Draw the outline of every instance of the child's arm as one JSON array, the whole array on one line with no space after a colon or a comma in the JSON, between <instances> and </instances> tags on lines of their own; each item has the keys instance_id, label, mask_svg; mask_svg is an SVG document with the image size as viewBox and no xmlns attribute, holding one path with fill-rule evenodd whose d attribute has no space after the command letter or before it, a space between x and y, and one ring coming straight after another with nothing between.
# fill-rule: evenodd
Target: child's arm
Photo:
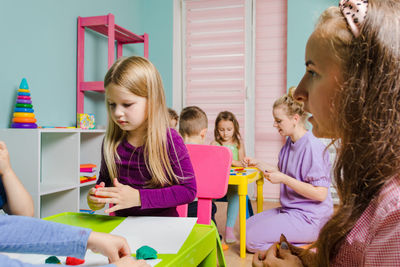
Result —
<instances>
[{"instance_id":1,"label":"child's arm","mask_svg":"<svg viewBox=\"0 0 400 267\"><path fill-rule=\"evenodd\" d=\"M307 198L318 201L324 201L328 194L328 188L321 186L315 186L309 183L300 181L285 174L279 171L273 171L271 172L264 172L265 178L274 184L282 183L286 185L292 189L299 194Z\"/></svg>"},{"instance_id":2,"label":"child's arm","mask_svg":"<svg viewBox=\"0 0 400 267\"><path fill-rule=\"evenodd\" d=\"M7 252L42 254L47 254L61 256L70 256L78 258L84 258L87 249L100 253L107 257L109 261L117 266L149 266L143 265L143 261L136 261L130 256L131 252L128 244L125 238L109 234L96 232L83 228L77 227L21 216L2 216L0 227L0 251ZM0 266L33 266L30 264L21 264L19 261L10 259L0 254Z\"/></svg>"},{"instance_id":3,"label":"child's arm","mask_svg":"<svg viewBox=\"0 0 400 267\"><path fill-rule=\"evenodd\" d=\"M259 161L258 159L247 157L245 157L242 161L243 166L246 167L257 167L260 171L265 172L279 171L278 167L274 165L269 164L265 162Z\"/></svg>"},{"instance_id":4,"label":"child's arm","mask_svg":"<svg viewBox=\"0 0 400 267\"><path fill-rule=\"evenodd\" d=\"M245 163L244 165L243 162L243 161L245 157L245 147L243 142L242 141L238 152L239 159L237 160L232 160L232 166L241 167L246 167Z\"/></svg>"},{"instance_id":5,"label":"child's arm","mask_svg":"<svg viewBox=\"0 0 400 267\"><path fill-rule=\"evenodd\" d=\"M21 182L16 175L11 166L9 158L9 154L6 146L4 142L0 141L0 174L7 198L7 203L2 207L7 213L15 215L30 216L34 216L34 206L32 198Z\"/></svg>"}]
</instances>

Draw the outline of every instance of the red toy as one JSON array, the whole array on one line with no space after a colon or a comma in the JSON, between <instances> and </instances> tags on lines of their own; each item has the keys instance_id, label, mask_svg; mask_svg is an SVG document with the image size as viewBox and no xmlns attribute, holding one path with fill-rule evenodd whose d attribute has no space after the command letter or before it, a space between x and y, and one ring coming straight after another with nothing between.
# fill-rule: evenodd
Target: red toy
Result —
<instances>
[{"instance_id":1,"label":"red toy","mask_svg":"<svg viewBox=\"0 0 400 267\"><path fill-rule=\"evenodd\" d=\"M72 257L67 257L66 260L66 265L80 265L84 263L85 261L84 259L80 259Z\"/></svg>"},{"instance_id":2,"label":"red toy","mask_svg":"<svg viewBox=\"0 0 400 267\"><path fill-rule=\"evenodd\" d=\"M105 196L96 195L97 191L98 190L96 190L95 195L96 197L103 198L107 198L109 197ZM105 186L103 185L95 185L95 187L96 189L100 188L103 188Z\"/></svg>"}]
</instances>

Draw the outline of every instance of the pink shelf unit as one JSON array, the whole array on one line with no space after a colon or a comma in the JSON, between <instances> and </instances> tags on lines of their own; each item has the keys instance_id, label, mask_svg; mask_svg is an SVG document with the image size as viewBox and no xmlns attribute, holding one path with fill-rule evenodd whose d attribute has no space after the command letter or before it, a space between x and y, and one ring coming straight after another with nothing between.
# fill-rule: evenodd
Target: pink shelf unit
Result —
<instances>
[{"instance_id":1,"label":"pink shelf unit","mask_svg":"<svg viewBox=\"0 0 400 267\"><path fill-rule=\"evenodd\" d=\"M104 92L104 86L103 81L84 81L84 57L85 29L87 28L104 35L108 37L108 67L109 69L115 60L115 44L117 47L117 58L122 56L123 44L144 43L144 57L148 58L148 36L145 32L143 35L138 35L127 30L126 29L115 24L115 18L113 14L108 14L108 15L88 17L78 17L77 33L78 31L77 41L77 113L84 113L84 91L93 91Z\"/></svg>"}]
</instances>

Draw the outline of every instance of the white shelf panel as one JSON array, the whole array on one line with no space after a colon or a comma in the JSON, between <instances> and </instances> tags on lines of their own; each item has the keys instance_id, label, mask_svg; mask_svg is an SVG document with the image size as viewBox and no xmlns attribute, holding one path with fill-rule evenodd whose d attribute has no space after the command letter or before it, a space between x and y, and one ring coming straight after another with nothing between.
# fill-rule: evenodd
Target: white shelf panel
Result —
<instances>
[{"instance_id":1,"label":"white shelf panel","mask_svg":"<svg viewBox=\"0 0 400 267\"><path fill-rule=\"evenodd\" d=\"M40 194L41 196L55 193L64 191L73 189L77 187L76 185L69 185L51 184L44 184L46 185L41 185L40 192Z\"/></svg>"}]
</instances>

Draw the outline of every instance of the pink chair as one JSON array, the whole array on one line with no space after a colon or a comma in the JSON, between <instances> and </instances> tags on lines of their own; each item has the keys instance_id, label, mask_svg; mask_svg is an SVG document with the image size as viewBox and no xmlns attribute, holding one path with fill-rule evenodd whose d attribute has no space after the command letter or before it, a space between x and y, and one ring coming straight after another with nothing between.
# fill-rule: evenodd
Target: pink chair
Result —
<instances>
[{"instance_id":1,"label":"pink chair","mask_svg":"<svg viewBox=\"0 0 400 267\"><path fill-rule=\"evenodd\" d=\"M191 162L193 166L196 179L198 204L197 209L198 224L202 224L211 225L211 211L212 199L218 199L222 197L226 194L227 190L232 158L232 153L230 149L226 147L218 146L204 145L186 144L190 156ZM226 266L226 264L219 236L217 231L217 253L219 266ZM176 207L180 217L187 217L187 204Z\"/></svg>"},{"instance_id":2,"label":"pink chair","mask_svg":"<svg viewBox=\"0 0 400 267\"><path fill-rule=\"evenodd\" d=\"M186 144L194 170L197 187L198 209L198 224L205 224L210 225L211 221L211 207L212 199L217 199L222 197L226 194L228 185L232 156L230 149L220 146ZM182 205L177 207L177 210L180 217L187 217L187 205Z\"/></svg>"}]
</instances>

